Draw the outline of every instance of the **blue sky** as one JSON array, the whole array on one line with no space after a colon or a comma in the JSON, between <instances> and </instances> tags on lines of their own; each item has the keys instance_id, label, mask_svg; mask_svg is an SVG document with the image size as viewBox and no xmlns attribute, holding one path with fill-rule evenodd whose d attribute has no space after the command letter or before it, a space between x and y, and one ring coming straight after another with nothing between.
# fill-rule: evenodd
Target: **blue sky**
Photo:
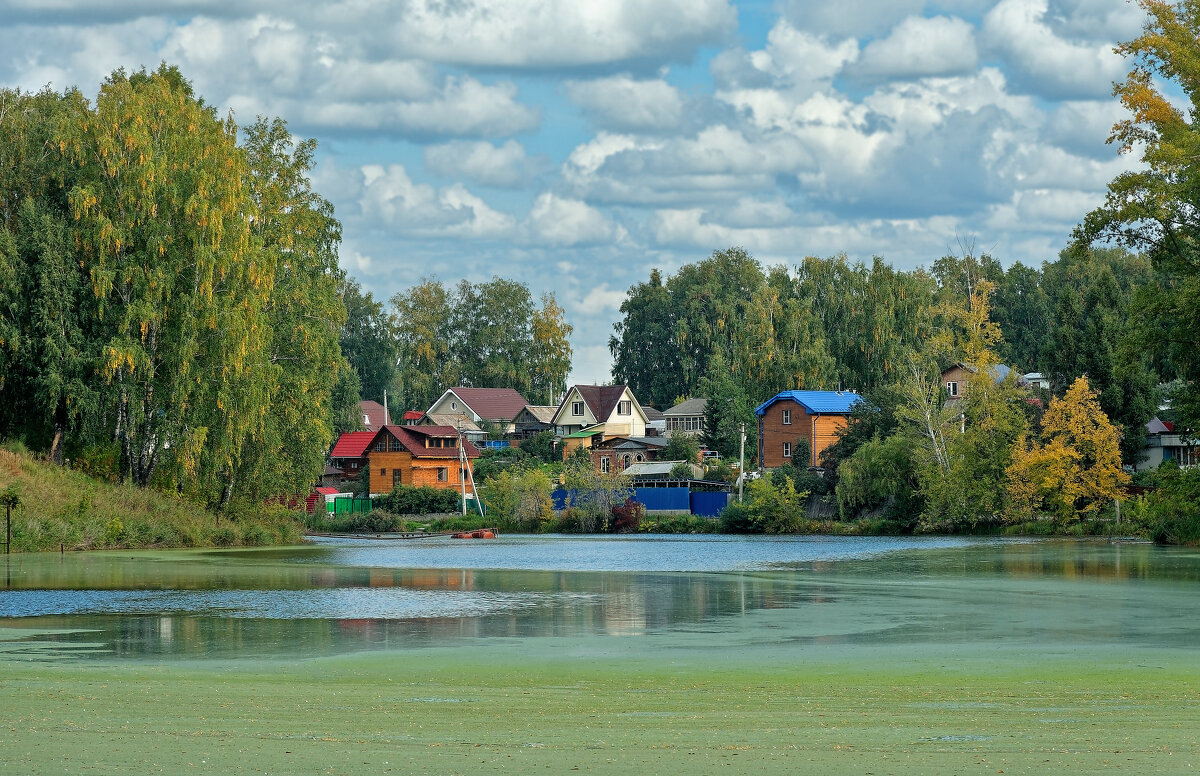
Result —
<instances>
[{"instance_id":1,"label":"blue sky","mask_svg":"<svg viewBox=\"0 0 1200 776\"><path fill-rule=\"evenodd\" d=\"M924 265L969 243L1007 263L1052 261L1081 217L1102 200L1105 182L1134 163L1104 142L1121 112L1110 91L1128 68L1111 48L1141 29L1141 11L1123 0L878 0L746 2L727 0L618 0L589 4L567 0L343 2L176 0L0 0L0 85L30 90L77 85L91 95L112 69L176 63L205 99L245 124L259 114L283 117L295 133L321 142L315 187L333 202L344 229L341 263L381 300L426 278L484 281L495 275L523 281L537 294L553 292L575 327L573 382L605 382L609 377L608 338L626 290L657 266L668 273L730 245L742 245L766 264L792 264L807 256L883 257L901 269Z\"/></svg>"}]
</instances>

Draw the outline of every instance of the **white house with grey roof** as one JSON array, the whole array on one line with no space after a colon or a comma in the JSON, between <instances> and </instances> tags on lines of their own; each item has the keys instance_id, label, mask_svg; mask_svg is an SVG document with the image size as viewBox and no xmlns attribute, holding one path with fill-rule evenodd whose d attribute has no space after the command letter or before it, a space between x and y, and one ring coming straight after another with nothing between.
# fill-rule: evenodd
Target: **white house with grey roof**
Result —
<instances>
[{"instance_id":1,"label":"white house with grey roof","mask_svg":"<svg viewBox=\"0 0 1200 776\"><path fill-rule=\"evenodd\" d=\"M679 433L698 437L704 433L704 416L707 400L703 398L691 398L663 412L666 434Z\"/></svg>"}]
</instances>

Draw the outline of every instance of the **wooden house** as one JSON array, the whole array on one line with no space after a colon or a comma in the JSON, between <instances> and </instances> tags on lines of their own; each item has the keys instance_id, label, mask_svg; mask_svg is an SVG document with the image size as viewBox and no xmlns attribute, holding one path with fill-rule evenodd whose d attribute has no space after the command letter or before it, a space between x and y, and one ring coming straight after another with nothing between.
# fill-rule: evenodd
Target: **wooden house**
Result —
<instances>
[{"instance_id":1,"label":"wooden house","mask_svg":"<svg viewBox=\"0 0 1200 776\"><path fill-rule=\"evenodd\" d=\"M641 407L627 385L606 386L576 385L569 390L557 409L553 419L556 432L563 441L562 449L565 456L577 447L591 447L594 443L613 436L632 437L645 437L647 420Z\"/></svg>"},{"instance_id":2,"label":"wooden house","mask_svg":"<svg viewBox=\"0 0 1200 776\"><path fill-rule=\"evenodd\" d=\"M958 363L944 370L942 374L942 382L945 389L947 402L953 403L965 396L970 382L977 377L977 369L966 364ZM1008 365L998 364L987 369L994 383L1001 383L1008 377L1012 370Z\"/></svg>"},{"instance_id":3,"label":"wooden house","mask_svg":"<svg viewBox=\"0 0 1200 776\"><path fill-rule=\"evenodd\" d=\"M554 416L557 410L557 406L548 406L526 405L514 419L514 435L519 439L528 439L544 431L553 430L553 424Z\"/></svg>"},{"instance_id":4,"label":"wooden house","mask_svg":"<svg viewBox=\"0 0 1200 776\"><path fill-rule=\"evenodd\" d=\"M369 470L369 492L373 495L391 492L397 485L460 489L465 478L470 493L470 469L479 452L469 441L461 439L456 429L448 426L403 426L389 425L381 429L374 436L367 451ZM466 453L466 469L460 463L460 449Z\"/></svg>"},{"instance_id":5,"label":"wooden house","mask_svg":"<svg viewBox=\"0 0 1200 776\"><path fill-rule=\"evenodd\" d=\"M345 482L358 479L368 464L367 453L378 431L355 431L341 433L329 456L329 466L322 484L328 486L339 487ZM338 473L334 476L328 476L333 474L332 470Z\"/></svg>"},{"instance_id":6,"label":"wooden house","mask_svg":"<svg viewBox=\"0 0 1200 776\"><path fill-rule=\"evenodd\" d=\"M782 392L755 409L759 430L759 462L761 467L772 468L788 465L817 466L823 451L836 441L837 435L847 424L852 407L862 399L858 394L848 391L817 391L796 390ZM809 461L795 462L793 452L799 439L807 440L809 450Z\"/></svg>"}]
</instances>

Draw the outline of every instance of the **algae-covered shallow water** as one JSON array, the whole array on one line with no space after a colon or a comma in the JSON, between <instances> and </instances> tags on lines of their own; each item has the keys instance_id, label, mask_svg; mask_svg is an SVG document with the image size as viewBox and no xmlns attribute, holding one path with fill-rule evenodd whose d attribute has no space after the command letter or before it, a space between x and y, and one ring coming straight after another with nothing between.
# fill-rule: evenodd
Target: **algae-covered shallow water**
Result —
<instances>
[{"instance_id":1,"label":"algae-covered shallow water","mask_svg":"<svg viewBox=\"0 0 1200 776\"><path fill-rule=\"evenodd\" d=\"M10 556L0 588L0 771L4 773L149 772L473 773L588 770L610 773L798 772L909 773L1194 772L1200 758L1200 552L1139 543L1059 540L698 536L694 537L507 537L493 541L420 540L406 543L338 540L284 549Z\"/></svg>"},{"instance_id":2,"label":"algae-covered shallow water","mask_svg":"<svg viewBox=\"0 0 1200 776\"><path fill-rule=\"evenodd\" d=\"M71 653L128 658L159 656L300 658L378 648L393 649L458 644L481 638L653 638L655 645L707 649L732 639L742 648L790 641L829 644L1121 644L1184 648L1200 642L1200 566L1194 553L1130 543L899 538L763 537L513 537L492 541L429 539L415 541L323 540L314 546L263 550L15 556L8 561L0 598L0 627L38 632L29 656ZM0 649L21 654L21 639L8 638Z\"/></svg>"}]
</instances>

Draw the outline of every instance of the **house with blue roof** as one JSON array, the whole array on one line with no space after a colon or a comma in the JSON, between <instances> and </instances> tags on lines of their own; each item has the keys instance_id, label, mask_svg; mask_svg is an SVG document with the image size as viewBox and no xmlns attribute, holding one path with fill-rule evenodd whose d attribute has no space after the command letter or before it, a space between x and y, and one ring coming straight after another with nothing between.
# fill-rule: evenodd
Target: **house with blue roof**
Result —
<instances>
[{"instance_id":1,"label":"house with blue roof","mask_svg":"<svg viewBox=\"0 0 1200 776\"><path fill-rule=\"evenodd\" d=\"M850 391L791 390L782 392L756 408L755 413L758 418L759 461L762 468L774 468L787 465L817 466L823 452L836 441L838 433L847 426L849 416L855 404L863 400L858 394ZM808 461L795 461L795 456L803 446L797 443L802 439L807 442Z\"/></svg>"}]
</instances>

